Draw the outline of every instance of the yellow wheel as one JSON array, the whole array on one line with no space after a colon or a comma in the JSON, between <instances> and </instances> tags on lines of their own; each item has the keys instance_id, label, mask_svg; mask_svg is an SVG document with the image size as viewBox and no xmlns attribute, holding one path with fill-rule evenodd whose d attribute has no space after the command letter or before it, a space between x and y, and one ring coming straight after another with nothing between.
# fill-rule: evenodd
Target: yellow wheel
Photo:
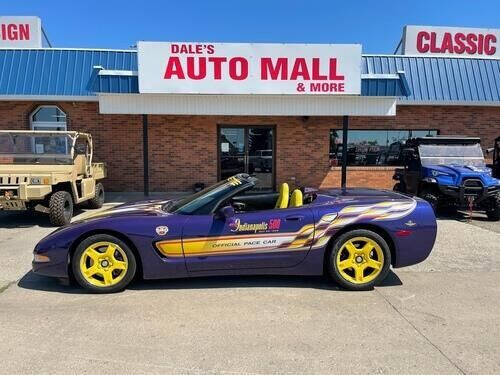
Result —
<instances>
[{"instance_id":1,"label":"yellow wheel","mask_svg":"<svg viewBox=\"0 0 500 375\"><path fill-rule=\"evenodd\" d=\"M384 239L376 233L368 230L354 230L339 237L333 247L330 257L330 265L329 270L331 275L338 283L347 288L353 290L363 290L370 289L386 277L389 270L391 260L389 247Z\"/></svg>"},{"instance_id":2,"label":"yellow wheel","mask_svg":"<svg viewBox=\"0 0 500 375\"><path fill-rule=\"evenodd\" d=\"M135 273L136 268L136 264L134 255L127 245L117 238L107 235L97 235L88 238L80 243L75 252L72 263L73 272L75 277L79 284L88 289L99 292L113 292L123 289L132 279Z\"/></svg>"}]
</instances>

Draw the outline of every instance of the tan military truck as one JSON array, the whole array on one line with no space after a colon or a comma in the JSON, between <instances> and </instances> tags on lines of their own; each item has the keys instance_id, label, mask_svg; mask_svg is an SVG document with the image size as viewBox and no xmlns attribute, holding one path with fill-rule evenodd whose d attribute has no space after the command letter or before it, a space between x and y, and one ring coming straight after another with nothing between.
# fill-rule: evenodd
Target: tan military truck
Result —
<instances>
[{"instance_id":1,"label":"tan military truck","mask_svg":"<svg viewBox=\"0 0 500 375\"><path fill-rule=\"evenodd\" d=\"M96 182L106 177L106 169L104 163L92 163L93 147L91 135L83 133L67 131L8 131L0 131L0 210L35 210L49 214L50 220L53 225L61 226L69 223L73 216L74 206L85 203L87 207L96 209L102 207L104 200L104 189L102 183Z\"/></svg>"}]
</instances>

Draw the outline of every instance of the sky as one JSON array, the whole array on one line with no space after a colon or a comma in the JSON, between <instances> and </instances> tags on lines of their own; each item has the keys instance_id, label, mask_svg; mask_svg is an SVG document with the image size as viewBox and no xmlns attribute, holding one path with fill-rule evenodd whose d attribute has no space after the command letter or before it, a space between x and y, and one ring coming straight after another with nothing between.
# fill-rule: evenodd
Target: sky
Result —
<instances>
[{"instance_id":1,"label":"sky","mask_svg":"<svg viewBox=\"0 0 500 375\"><path fill-rule=\"evenodd\" d=\"M500 0L423 0L403 1L388 0L368 1L310 0L306 1L290 0L223 0L143 1L89 0L84 1L70 0L20 0L12 1L0 0L0 15L38 15L53 47L71 47L128 49L139 40L160 41L225 42L335 43L362 43L364 53L393 53L400 39L404 25L433 25L490 28L500 28Z\"/></svg>"}]
</instances>

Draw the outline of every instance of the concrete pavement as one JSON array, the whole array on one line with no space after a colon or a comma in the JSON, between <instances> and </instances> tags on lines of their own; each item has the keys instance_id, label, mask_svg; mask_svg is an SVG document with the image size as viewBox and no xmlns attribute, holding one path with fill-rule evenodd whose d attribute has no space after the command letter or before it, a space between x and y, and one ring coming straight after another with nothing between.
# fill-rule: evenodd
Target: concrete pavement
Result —
<instances>
[{"instance_id":1,"label":"concrete pavement","mask_svg":"<svg viewBox=\"0 0 500 375\"><path fill-rule=\"evenodd\" d=\"M500 374L500 233L465 222L449 219L440 220L436 246L429 259L419 265L394 271L383 285L370 292L354 293L341 290L322 277L226 277L138 282L122 293L110 295L91 295L74 286L61 285L58 281L37 276L29 272L33 245L50 230L43 218L10 217L0 213L0 322L0 373L17 374L41 373L62 374L100 373L113 374L133 373L184 374L257 374L286 373L297 374L366 373L395 374Z\"/></svg>"}]
</instances>

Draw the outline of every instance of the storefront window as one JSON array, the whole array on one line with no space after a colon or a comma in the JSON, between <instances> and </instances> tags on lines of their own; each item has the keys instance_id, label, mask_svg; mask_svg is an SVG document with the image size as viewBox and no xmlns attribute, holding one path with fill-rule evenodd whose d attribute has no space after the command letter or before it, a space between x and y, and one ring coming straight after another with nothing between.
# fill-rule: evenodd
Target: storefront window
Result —
<instances>
[{"instance_id":1,"label":"storefront window","mask_svg":"<svg viewBox=\"0 0 500 375\"><path fill-rule=\"evenodd\" d=\"M347 155L347 165L352 166L392 166L401 165L401 155L402 147L408 138L417 137L434 136L438 134L438 130L349 130L348 134ZM329 156L332 165L341 165L343 144L342 143L343 134L342 130L331 129L330 132L330 151Z\"/></svg>"},{"instance_id":2,"label":"storefront window","mask_svg":"<svg viewBox=\"0 0 500 375\"><path fill-rule=\"evenodd\" d=\"M31 115L31 126L32 130L41 131L67 131L66 115L59 107L51 105L39 106ZM34 137L31 145L33 152L40 153L45 153L49 150L59 150L59 152L66 152L68 147L67 141L67 137Z\"/></svg>"}]
</instances>

